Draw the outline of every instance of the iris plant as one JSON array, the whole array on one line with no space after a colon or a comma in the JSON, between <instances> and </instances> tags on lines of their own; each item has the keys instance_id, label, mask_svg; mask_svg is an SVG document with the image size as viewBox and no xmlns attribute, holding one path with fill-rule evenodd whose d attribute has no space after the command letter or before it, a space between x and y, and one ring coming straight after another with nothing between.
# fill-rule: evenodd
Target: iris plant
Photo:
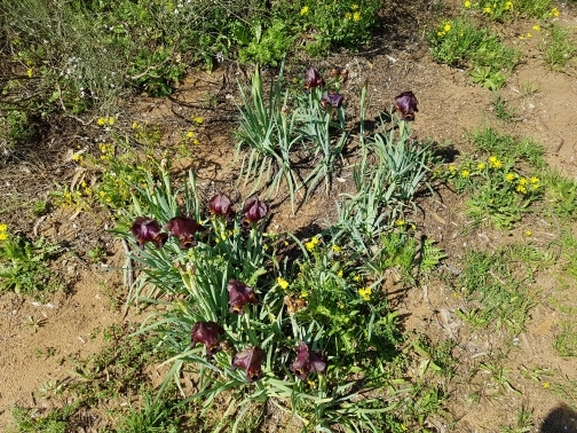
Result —
<instances>
[{"instance_id":1,"label":"iris plant","mask_svg":"<svg viewBox=\"0 0 577 433\"><path fill-rule=\"evenodd\" d=\"M299 342L297 357L290 370L303 381L309 373L315 373L326 374L327 363L320 355L313 351L311 351L308 345L302 341Z\"/></svg>"},{"instance_id":2,"label":"iris plant","mask_svg":"<svg viewBox=\"0 0 577 433\"><path fill-rule=\"evenodd\" d=\"M219 335L224 334L224 329L216 322L209 321L207 322L197 322L193 327L191 334L191 349L198 343L204 344L205 345L207 357L211 357L222 348L219 341Z\"/></svg>"},{"instance_id":3,"label":"iris plant","mask_svg":"<svg viewBox=\"0 0 577 433\"><path fill-rule=\"evenodd\" d=\"M247 286L245 283L235 280L230 280L227 286L227 289L229 293L229 302L230 312L240 314L244 313L243 307L248 303L256 304L258 303L255 294L251 287Z\"/></svg>"},{"instance_id":4,"label":"iris plant","mask_svg":"<svg viewBox=\"0 0 577 433\"><path fill-rule=\"evenodd\" d=\"M147 242L154 242L158 248L162 247L168 238L168 234L161 231L160 224L155 220L145 216L141 216L136 218L132 225L130 230L136 239L142 249Z\"/></svg>"},{"instance_id":5,"label":"iris plant","mask_svg":"<svg viewBox=\"0 0 577 433\"><path fill-rule=\"evenodd\" d=\"M414 113L419 111L417 107L418 102L415 96L412 91L408 91L402 93L395 98L395 109L401 113L401 119L404 120L413 121L415 117Z\"/></svg>"},{"instance_id":6,"label":"iris plant","mask_svg":"<svg viewBox=\"0 0 577 433\"><path fill-rule=\"evenodd\" d=\"M189 248L197 244L194 238L195 233L205 229L198 222L190 218L182 217L175 217L168 221L166 226L172 235L178 238L180 242L180 247L183 249Z\"/></svg>"},{"instance_id":7,"label":"iris plant","mask_svg":"<svg viewBox=\"0 0 577 433\"><path fill-rule=\"evenodd\" d=\"M227 217L232 214L232 204L230 198L226 195L222 193L217 193L209 202L209 207L211 214L216 215Z\"/></svg>"},{"instance_id":8,"label":"iris plant","mask_svg":"<svg viewBox=\"0 0 577 433\"><path fill-rule=\"evenodd\" d=\"M329 91L331 92L324 92L323 94L320 102L323 108L325 108L329 106L333 108L334 109L338 109L342 104L344 100L343 96L335 92Z\"/></svg>"},{"instance_id":9,"label":"iris plant","mask_svg":"<svg viewBox=\"0 0 577 433\"><path fill-rule=\"evenodd\" d=\"M266 216L269 210L269 206L265 203L261 201L256 197L251 197L246 203L243 210L243 214L244 220L250 223L254 223L260 220Z\"/></svg>"},{"instance_id":10,"label":"iris plant","mask_svg":"<svg viewBox=\"0 0 577 433\"><path fill-rule=\"evenodd\" d=\"M234 355L231 369L234 371L237 368L241 368L245 370L248 383L249 382L257 381L263 377L262 366L265 357L265 353L259 346L252 346Z\"/></svg>"},{"instance_id":11,"label":"iris plant","mask_svg":"<svg viewBox=\"0 0 577 433\"><path fill-rule=\"evenodd\" d=\"M305 88L308 90L313 88L322 87L325 85L324 80L320 74L315 68L311 66L305 73Z\"/></svg>"}]
</instances>

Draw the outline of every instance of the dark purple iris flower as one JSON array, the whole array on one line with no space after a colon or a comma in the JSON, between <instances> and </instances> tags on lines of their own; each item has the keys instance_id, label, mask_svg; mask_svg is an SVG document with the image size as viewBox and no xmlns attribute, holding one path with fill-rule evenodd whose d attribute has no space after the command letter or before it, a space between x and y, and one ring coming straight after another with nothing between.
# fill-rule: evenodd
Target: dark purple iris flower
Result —
<instances>
[{"instance_id":1,"label":"dark purple iris flower","mask_svg":"<svg viewBox=\"0 0 577 433\"><path fill-rule=\"evenodd\" d=\"M231 369L234 371L237 368L245 369L247 381L250 382L257 381L263 377L262 366L265 357L265 353L259 346L253 346L242 351L234 355Z\"/></svg>"},{"instance_id":2,"label":"dark purple iris flower","mask_svg":"<svg viewBox=\"0 0 577 433\"><path fill-rule=\"evenodd\" d=\"M348 79L348 70L345 68L338 66L334 68L329 72L329 76L332 78L336 78L340 80L342 84L345 84Z\"/></svg>"},{"instance_id":3,"label":"dark purple iris flower","mask_svg":"<svg viewBox=\"0 0 577 433\"><path fill-rule=\"evenodd\" d=\"M261 201L256 197L251 197L246 203L243 210L243 215L246 222L252 223L256 222L260 220L266 216L269 210L269 206L265 203Z\"/></svg>"},{"instance_id":4,"label":"dark purple iris flower","mask_svg":"<svg viewBox=\"0 0 577 433\"><path fill-rule=\"evenodd\" d=\"M418 102L415 96L412 91L408 91L402 93L395 98L395 109L401 113L401 119L404 120L413 121L415 117L414 113L419 111L417 107Z\"/></svg>"},{"instance_id":5,"label":"dark purple iris flower","mask_svg":"<svg viewBox=\"0 0 577 433\"><path fill-rule=\"evenodd\" d=\"M228 283L227 288L229 295L229 309L231 313L244 314L243 308L247 303L251 303L255 305L258 303L254 292L251 287L247 286L245 283L235 280L230 280Z\"/></svg>"},{"instance_id":6,"label":"dark purple iris flower","mask_svg":"<svg viewBox=\"0 0 577 433\"><path fill-rule=\"evenodd\" d=\"M209 321L207 322L197 322L193 327L191 334L191 348L193 348L197 342L205 345L207 357L211 357L221 349L221 346L218 337L224 333L224 329L216 322Z\"/></svg>"},{"instance_id":7,"label":"dark purple iris flower","mask_svg":"<svg viewBox=\"0 0 577 433\"><path fill-rule=\"evenodd\" d=\"M305 89L309 90L310 89L324 86L324 80L320 74L315 68L311 66L305 73Z\"/></svg>"},{"instance_id":8,"label":"dark purple iris flower","mask_svg":"<svg viewBox=\"0 0 577 433\"><path fill-rule=\"evenodd\" d=\"M198 222L190 218L182 217L175 217L168 221L166 226L173 236L177 237L180 242L180 247L183 249L189 248L197 244L194 238L195 232L202 231L205 229Z\"/></svg>"},{"instance_id":9,"label":"dark purple iris flower","mask_svg":"<svg viewBox=\"0 0 577 433\"><path fill-rule=\"evenodd\" d=\"M219 193L212 197L209 203L209 207L210 211L213 215L219 215L227 217L233 212L231 208L232 204L230 198L226 195L222 193Z\"/></svg>"},{"instance_id":10,"label":"dark purple iris flower","mask_svg":"<svg viewBox=\"0 0 577 433\"><path fill-rule=\"evenodd\" d=\"M330 106L334 109L338 109L342 104L344 100L343 96L335 92L324 92L323 94L320 102L324 109L328 106Z\"/></svg>"},{"instance_id":11,"label":"dark purple iris flower","mask_svg":"<svg viewBox=\"0 0 577 433\"><path fill-rule=\"evenodd\" d=\"M301 341L299 343L297 357L290 370L303 381L309 373L315 373L326 374L327 363L320 355L315 352L310 350L308 345Z\"/></svg>"},{"instance_id":12,"label":"dark purple iris flower","mask_svg":"<svg viewBox=\"0 0 577 433\"><path fill-rule=\"evenodd\" d=\"M154 242L158 248L162 247L168 238L168 234L161 232L160 224L155 220L144 216L140 216L135 219L130 230L135 237L140 247L143 248L145 243L150 242Z\"/></svg>"}]
</instances>

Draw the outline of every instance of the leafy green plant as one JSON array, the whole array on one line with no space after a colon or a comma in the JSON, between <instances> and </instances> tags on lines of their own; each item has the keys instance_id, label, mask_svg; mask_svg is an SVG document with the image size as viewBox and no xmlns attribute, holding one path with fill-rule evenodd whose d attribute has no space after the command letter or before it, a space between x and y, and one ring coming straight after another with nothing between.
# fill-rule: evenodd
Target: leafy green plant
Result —
<instances>
[{"instance_id":1,"label":"leafy green plant","mask_svg":"<svg viewBox=\"0 0 577 433\"><path fill-rule=\"evenodd\" d=\"M525 137L517 139L510 135L502 134L492 126L488 126L483 129L479 129L472 134L471 141L478 150L495 155L500 158L506 158L517 163L525 162L530 164L531 167L539 169L545 167L545 151L542 145L536 142L529 137Z\"/></svg>"},{"instance_id":2,"label":"leafy green plant","mask_svg":"<svg viewBox=\"0 0 577 433\"><path fill-rule=\"evenodd\" d=\"M20 294L38 297L47 292L64 289L64 284L46 267L48 263L62 253L62 248L57 245L51 245L46 242L45 238L41 237L34 241L31 241L21 234L12 235L8 233L6 225L2 224L0 228L0 291L13 291Z\"/></svg>"},{"instance_id":3,"label":"leafy green plant","mask_svg":"<svg viewBox=\"0 0 577 433\"><path fill-rule=\"evenodd\" d=\"M464 320L468 322L475 328L484 328L488 326L508 330L513 333L517 333L521 331L525 322L530 318L528 312L534 303L529 293L529 286L532 276L530 271L526 270L519 275L512 266L510 249L493 252L470 251L466 254L463 272L456 281L463 289L461 293L471 303L467 308L458 311L458 315Z\"/></svg>"},{"instance_id":4,"label":"leafy green plant","mask_svg":"<svg viewBox=\"0 0 577 433\"><path fill-rule=\"evenodd\" d=\"M560 330L557 334L554 341L554 348L560 356L565 357L573 357L577 356L577 330L571 321L566 320L562 322L560 326Z\"/></svg>"},{"instance_id":5,"label":"leafy green plant","mask_svg":"<svg viewBox=\"0 0 577 433\"><path fill-rule=\"evenodd\" d=\"M575 43L572 32L569 28L565 28L556 24L552 24L547 30L547 33L539 47L543 54L543 58L546 64L554 71L563 71L574 58L577 53L577 49Z\"/></svg>"},{"instance_id":6,"label":"leafy green plant","mask_svg":"<svg viewBox=\"0 0 577 433\"><path fill-rule=\"evenodd\" d=\"M504 121L510 121L515 119L516 113L514 108L510 106L506 100L504 100L501 94L496 94L496 95L491 103L497 118Z\"/></svg>"},{"instance_id":7,"label":"leafy green plant","mask_svg":"<svg viewBox=\"0 0 577 433\"><path fill-rule=\"evenodd\" d=\"M451 20L444 20L438 25L437 29L430 34L429 39L432 46L432 55L438 62L457 67L466 67L474 82L493 90L497 90L505 84L507 77L519 62L521 57L519 50L507 47L493 34L486 29L477 29L469 17L464 16Z\"/></svg>"}]
</instances>

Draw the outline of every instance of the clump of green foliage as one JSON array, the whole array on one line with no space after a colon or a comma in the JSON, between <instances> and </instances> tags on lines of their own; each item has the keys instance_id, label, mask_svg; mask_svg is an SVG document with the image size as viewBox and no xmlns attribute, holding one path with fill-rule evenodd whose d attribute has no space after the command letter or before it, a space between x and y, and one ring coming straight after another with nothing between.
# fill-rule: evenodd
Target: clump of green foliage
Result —
<instances>
[{"instance_id":1,"label":"clump of green foliage","mask_svg":"<svg viewBox=\"0 0 577 433\"><path fill-rule=\"evenodd\" d=\"M520 50L505 46L498 37L486 29L476 27L470 18L463 16L449 20L443 20L434 31L430 33L429 38L432 47L431 51L433 56L438 62L457 67L466 67L473 81L485 87L495 90L501 88L505 83L508 76L521 59Z\"/></svg>"},{"instance_id":2,"label":"clump of green foliage","mask_svg":"<svg viewBox=\"0 0 577 433\"><path fill-rule=\"evenodd\" d=\"M62 253L62 248L57 245L51 245L47 243L45 238L41 237L34 241L29 240L22 234L10 234L6 224L0 224L0 291L13 291L20 294L25 294L37 298L48 292L64 289L65 286L48 267L49 263Z\"/></svg>"}]
</instances>

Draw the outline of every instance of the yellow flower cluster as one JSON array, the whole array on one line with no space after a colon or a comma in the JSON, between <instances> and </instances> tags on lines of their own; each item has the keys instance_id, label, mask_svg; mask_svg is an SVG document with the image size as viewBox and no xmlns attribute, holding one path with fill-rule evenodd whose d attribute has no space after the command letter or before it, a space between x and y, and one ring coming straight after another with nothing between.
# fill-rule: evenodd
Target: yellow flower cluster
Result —
<instances>
[{"instance_id":1,"label":"yellow flower cluster","mask_svg":"<svg viewBox=\"0 0 577 433\"><path fill-rule=\"evenodd\" d=\"M1 225L0 223L0 241L5 241L8 237L7 228L7 224L2 223Z\"/></svg>"},{"instance_id":2,"label":"yellow flower cluster","mask_svg":"<svg viewBox=\"0 0 577 433\"><path fill-rule=\"evenodd\" d=\"M552 8L549 14L552 17L558 17L560 14L559 10L555 7L556 8Z\"/></svg>"},{"instance_id":3,"label":"yellow flower cluster","mask_svg":"<svg viewBox=\"0 0 577 433\"><path fill-rule=\"evenodd\" d=\"M490 156L489 159L489 166L492 168L496 169L500 169L502 166L502 162L495 156Z\"/></svg>"},{"instance_id":4,"label":"yellow flower cluster","mask_svg":"<svg viewBox=\"0 0 577 433\"><path fill-rule=\"evenodd\" d=\"M358 292L360 296L363 300L368 301L371 299L372 291L373 290L369 287L366 287L359 289Z\"/></svg>"},{"instance_id":5,"label":"yellow flower cluster","mask_svg":"<svg viewBox=\"0 0 577 433\"><path fill-rule=\"evenodd\" d=\"M446 35L452 28L452 26L450 22L448 21L443 21L439 26L439 31L437 32L437 36L440 37L442 37Z\"/></svg>"},{"instance_id":6,"label":"yellow flower cluster","mask_svg":"<svg viewBox=\"0 0 577 433\"><path fill-rule=\"evenodd\" d=\"M300 11L300 15L303 16L307 14L308 14L309 10L309 7L307 6L303 6Z\"/></svg>"},{"instance_id":7,"label":"yellow flower cluster","mask_svg":"<svg viewBox=\"0 0 577 433\"><path fill-rule=\"evenodd\" d=\"M345 19L347 20L351 20L356 22L360 21L361 17L361 15L358 4L353 4L351 7L351 12L347 12L345 15Z\"/></svg>"},{"instance_id":8,"label":"yellow flower cluster","mask_svg":"<svg viewBox=\"0 0 577 433\"><path fill-rule=\"evenodd\" d=\"M305 243L305 245L306 249L310 252L312 252L319 243L319 239L316 237L315 237L310 240L310 241Z\"/></svg>"},{"instance_id":9,"label":"yellow flower cluster","mask_svg":"<svg viewBox=\"0 0 577 433\"><path fill-rule=\"evenodd\" d=\"M115 118L113 117L104 118L106 117L100 117L102 118L98 118L96 122L98 126L104 126L109 125L111 126L115 124Z\"/></svg>"},{"instance_id":10,"label":"yellow flower cluster","mask_svg":"<svg viewBox=\"0 0 577 433\"><path fill-rule=\"evenodd\" d=\"M288 281L279 276L277 279L277 283L281 288L282 290L286 290L289 286L289 285Z\"/></svg>"}]
</instances>

